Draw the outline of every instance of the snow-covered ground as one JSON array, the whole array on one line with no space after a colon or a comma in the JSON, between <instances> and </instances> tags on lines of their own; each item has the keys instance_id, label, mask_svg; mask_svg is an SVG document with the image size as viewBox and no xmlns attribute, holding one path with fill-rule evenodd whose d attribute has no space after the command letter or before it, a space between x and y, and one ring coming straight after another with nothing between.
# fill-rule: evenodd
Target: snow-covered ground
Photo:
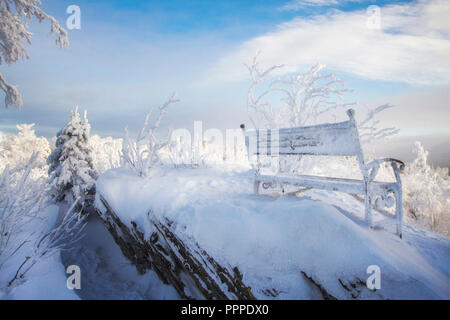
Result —
<instances>
[{"instance_id":1,"label":"snow-covered ground","mask_svg":"<svg viewBox=\"0 0 450 320\"><path fill-rule=\"evenodd\" d=\"M364 204L349 194L310 189L293 196L279 197L269 193L277 190L265 191L266 195L253 195L253 174L248 166L224 165L220 168L174 169L155 168L148 178L140 178L124 169L113 169L102 174L97 182L97 190L108 202L124 223L130 224L133 220L148 237L152 230L146 214L151 210L154 215L172 219L178 235L193 239L220 263L238 267L242 273L245 284L251 287L252 292L258 299L322 299L323 295L307 276L337 299L362 298L389 298L450 299L450 238L412 225L404 224L404 237L400 240L391 229L369 229L363 221ZM10 289L0 291L0 299L179 299L176 291L170 286L163 284L152 270L140 276L134 267L123 255L104 225L97 216L91 216L83 232L85 236L68 250L64 250L38 262L23 279ZM366 271L371 264L381 268L381 289L373 292L361 287L369 276ZM69 290L66 286L66 267L74 264L81 267L81 290ZM26 245L22 252L3 267L0 277L2 283L9 281L29 250ZM57 206L48 206L42 216L56 216ZM375 213L375 220L382 218Z\"/></svg>"},{"instance_id":2,"label":"snow-covered ground","mask_svg":"<svg viewBox=\"0 0 450 320\"><path fill-rule=\"evenodd\" d=\"M331 295L339 299L357 298L420 299L450 299L450 238L405 224L403 240L399 238L390 230L370 230L361 219L365 206L351 195L315 190L306 191L296 196L273 197L253 195L253 173L248 167L223 167L219 169L153 169L149 177L144 179L122 169L114 169L106 172L97 180L97 192L105 198L124 223L130 225L133 220L148 237L153 231L146 214L151 210L152 214L172 220L178 235L192 238L220 263L238 266L244 276L243 280L257 298L268 299L318 299L322 297L318 289L302 273L324 288ZM77 254L70 256L66 262L91 265L92 279L97 276L99 284L111 283L110 290L124 290L142 298L174 298L174 290L161 284L152 272L138 277L133 267L129 265L115 248L103 248L100 244L96 250L91 241ZM367 268L372 265L378 265L381 271L381 289L374 292L362 287L368 277ZM112 297L105 287L103 293L105 298ZM81 297L94 297L88 290ZM108 268L101 267L106 260L111 264ZM98 259L110 255L116 258ZM96 251L111 250L108 254Z\"/></svg>"}]
</instances>

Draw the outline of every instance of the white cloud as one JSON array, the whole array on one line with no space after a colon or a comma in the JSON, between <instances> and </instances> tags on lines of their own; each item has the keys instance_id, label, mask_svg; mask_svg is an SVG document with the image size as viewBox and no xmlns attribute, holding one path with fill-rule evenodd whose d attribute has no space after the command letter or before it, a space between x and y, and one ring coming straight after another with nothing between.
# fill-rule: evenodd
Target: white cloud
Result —
<instances>
[{"instance_id":1,"label":"white cloud","mask_svg":"<svg viewBox=\"0 0 450 320\"><path fill-rule=\"evenodd\" d=\"M285 64L284 72L304 70L317 62L325 63L329 68L349 73L368 79L409 83L417 85L448 85L450 80L450 3L446 0L432 0L399 5L390 5L381 8L381 29L375 30L367 28L368 14L364 11L343 12L335 10L324 15L297 18L289 22L277 26L276 30L249 40L241 44L232 52L222 57L208 73L208 80L231 81L247 79L247 74L243 64L250 61L258 49L262 51L261 62L268 66L275 64Z\"/></svg>"}]
</instances>

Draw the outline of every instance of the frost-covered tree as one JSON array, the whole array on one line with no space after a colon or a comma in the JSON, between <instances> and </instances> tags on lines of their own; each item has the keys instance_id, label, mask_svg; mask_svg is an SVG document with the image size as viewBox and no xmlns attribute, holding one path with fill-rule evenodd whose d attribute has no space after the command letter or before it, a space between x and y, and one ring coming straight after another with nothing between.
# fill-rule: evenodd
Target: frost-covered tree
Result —
<instances>
[{"instance_id":1,"label":"frost-covered tree","mask_svg":"<svg viewBox=\"0 0 450 320\"><path fill-rule=\"evenodd\" d=\"M342 110L355 106L356 102L347 102L343 95L353 90L347 89L345 83L332 73L325 72L325 65L319 64L312 67L305 73L291 73L276 77L272 74L277 70L281 69L284 65L276 65L266 68L261 68L258 59L259 51L250 64L246 65L251 78L251 82L247 97L247 114L254 129L271 129L314 125L321 121L323 116L334 117L338 116L337 110ZM394 106L387 104L368 110L366 117L357 123L361 142L366 145L376 140L393 135L399 131L394 128L380 128L380 124L376 117L380 112ZM277 170L296 172L303 166L299 160L306 158L301 156L293 156L280 161L268 158L262 161L268 163Z\"/></svg>"},{"instance_id":2,"label":"frost-covered tree","mask_svg":"<svg viewBox=\"0 0 450 320\"><path fill-rule=\"evenodd\" d=\"M103 138L97 135L94 135L90 137L89 141L92 151L94 163L94 166L99 174L109 169L113 168L120 167L122 144L122 139L115 139L111 137L105 137Z\"/></svg>"},{"instance_id":3,"label":"frost-covered tree","mask_svg":"<svg viewBox=\"0 0 450 320\"><path fill-rule=\"evenodd\" d=\"M333 74L324 72L325 66L320 64L315 65L306 74L291 74L276 78L272 78L272 72L283 67L283 65L276 65L266 69L260 69L258 59L259 51L250 65L246 65L251 77L251 85L248 91L247 102L247 111L252 124L256 128L269 128L292 127L302 126L317 122L318 117L335 109L349 107L356 103L351 103L345 102L343 95L351 90L345 88L345 83ZM273 101L277 99L272 96L276 93L281 94L281 103L277 102L277 106L273 105ZM259 90L262 84L271 82L265 89Z\"/></svg>"},{"instance_id":4,"label":"frost-covered tree","mask_svg":"<svg viewBox=\"0 0 450 320\"><path fill-rule=\"evenodd\" d=\"M38 158L33 163L34 166L42 168L45 164L47 158L51 152L48 140L44 137L37 137L33 128L35 124L21 124L16 126L18 130L17 135L13 135L5 138L0 142L0 158L1 160L0 167L3 167L7 165L18 167L22 166L23 167L27 165L32 154L36 152L39 152Z\"/></svg>"},{"instance_id":5,"label":"frost-covered tree","mask_svg":"<svg viewBox=\"0 0 450 320\"><path fill-rule=\"evenodd\" d=\"M439 171L431 167L428 163L428 151L425 150L420 142L416 142L415 145L416 158L412 163L408 165L403 178L404 206L406 210L406 217L410 223L416 224L447 235L450 235L450 199L449 195L450 185L448 181L443 178Z\"/></svg>"},{"instance_id":6,"label":"frost-covered tree","mask_svg":"<svg viewBox=\"0 0 450 320\"><path fill-rule=\"evenodd\" d=\"M28 23L34 17L40 22L45 20L49 20L51 24L51 33L56 35L56 44L62 47L68 47L68 42L67 33L60 25L55 18L49 15L39 8L41 0L0 0L0 65L3 63L10 65L20 60L28 58L27 51L25 47L25 43L31 44L32 34L28 29ZM0 88L5 94L5 107L10 105L20 109L23 103L20 94L15 86L8 83L0 72Z\"/></svg>"},{"instance_id":7,"label":"frost-covered tree","mask_svg":"<svg viewBox=\"0 0 450 320\"><path fill-rule=\"evenodd\" d=\"M338 78L334 74L325 72L325 65L317 64L304 74L289 74L278 77L271 75L274 71L283 67L283 65L275 65L268 68L261 68L258 61L259 51L253 59L251 64L246 65L251 78L251 84L248 91L247 100L247 113L254 128L268 129L303 126L316 124L322 115L331 114L334 110L345 109L356 105L356 102L347 102L344 98L344 94L353 91L346 88L345 82ZM380 128L376 117L381 111L394 107L388 103L368 110L365 118L357 123L362 143L367 143L396 134L398 130L394 128Z\"/></svg>"},{"instance_id":8,"label":"frost-covered tree","mask_svg":"<svg viewBox=\"0 0 450 320\"><path fill-rule=\"evenodd\" d=\"M58 132L55 149L51 154L48 159L51 190L51 195L56 202L65 201L70 204L79 198L79 202L83 207L88 208L95 192L95 182L97 175L94 165L91 148L89 144L90 125L88 123L86 111L83 118L81 118L77 107L72 113L70 120L64 128Z\"/></svg>"}]
</instances>

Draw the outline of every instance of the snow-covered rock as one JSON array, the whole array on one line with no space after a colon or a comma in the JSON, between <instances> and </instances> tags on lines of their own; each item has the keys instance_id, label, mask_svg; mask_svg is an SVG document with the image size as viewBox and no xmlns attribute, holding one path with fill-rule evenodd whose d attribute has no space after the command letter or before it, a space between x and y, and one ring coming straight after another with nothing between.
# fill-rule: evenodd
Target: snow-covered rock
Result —
<instances>
[{"instance_id":1,"label":"snow-covered rock","mask_svg":"<svg viewBox=\"0 0 450 320\"><path fill-rule=\"evenodd\" d=\"M299 197L288 196L277 198L253 195L253 173L244 167L240 168L204 169L154 169L148 178L140 178L122 169L109 170L98 178L96 204L103 220L108 220L111 211L104 206L106 202L120 221L131 232L139 232L145 241L151 241L155 231L154 221L170 221L171 231L183 242L190 243L194 242L203 249L219 264L238 268L243 277L241 281L251 288L251 292L257 299L317 299L326 298L349 299L450 299L450 239L406 224L403 241L387 230L371 230L357 217L363 214L363 204L349 195L315 190L306 191ZM381 288L372 292L365 286L370 275L366 270L374 264L381 269Z\"/></svg>"}]
</instances>

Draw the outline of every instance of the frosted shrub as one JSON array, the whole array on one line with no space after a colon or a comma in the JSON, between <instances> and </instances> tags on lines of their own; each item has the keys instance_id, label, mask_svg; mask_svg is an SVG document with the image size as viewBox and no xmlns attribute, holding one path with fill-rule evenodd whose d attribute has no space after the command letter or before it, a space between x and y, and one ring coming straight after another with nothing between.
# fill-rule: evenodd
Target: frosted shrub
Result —
<instances>
[{"instance_id":1,"label":"frosted shrub","mask_svg":"<svg viewBox=\"0 0 450 320\"><path fill-rule=\"evenodd\" d=\"M174 139L167 147L163 148L161 153L166 163L171 166L177 167L200 168L219 167L225 164L243 166L248 166L247 152L244 141L237 141L236 143L232 143L228 148L225 143L203 140L200 147L196 152L195 148L189 143L183 143L178 139ZM199 155L194 155L197 151Z\"/></svg>"},{"instance_id":2,"label":"frosted shrub","mask_svg":"<svg viewBox=\"0 0 450 320\"><path fill-rule=\"evenodd\" d=\"M169 144L160 150L161 159L168 165L172 166L176 168L183 167L191 167L193 163L193 159L192 155L193 149L190 142L188 143L181 142L181 138L174 140L170 141Z\"/></svg>"},{"instance_id":3,"label":"frosted shrub","mask_svg":"<svg viewBox=\"0 0 450 320\"><path fill-rule=\"evenodd\" d=\"M92 155L94 166L99 174L107 170L112 168L119 167L121 158L120 155L122 148L122 139L116 139L109 137L103 138L97 135L90 136L89 144L92 151Z\"/></svg>"},{"instance_id":4,"label":"frosted shrub","mask_svg":"<svg viewBox=\"0 0 450 320\"><path fill-rule=\"evenodd\" d=\"M406 218L410 223L422 226L446 235L450 235L450 200L449 195L450 186L449 181L445 179L440 170L433 169L427 162L428 152L423 147L420 142L415 142L415 150L417 157L407 168L402 178L403 182L403 188L404 206L406 213Z\"/></svg>"},{"instance_id":5,"label":"frosted shrub","mask_svg":"<svg viewBox=\"0 0 450 320\"><path fill-rule=\"evenodd\" d=\"M9 164L5 167L0 177L0 270L7 259L14 255L29 239L20 239L25 226L30 220L36 219L41 208L45 201L46 193L48 190L45 180L43 178L36 180L30 179L30 173L35 162L38 157L38 153L34 153L25 168L19 167L10 169Z\"/></svg>"},{"instance_id":6,"label":"frosted shrub","mask_svg":"<svg viewBox=\"0 0 450 320\"><path fill-rule=\"evenodd\" d=\"M39 157L39 153L33 153L27 165L13 168L6 166L0 177L0 273L7 262L13 263L15 272L7 284L0 283L0 287L5 286L11 287L18 279L23 279L29 270L41 260L48 257L78 240L85 222L74 209L74 205L59 219L45 210L49 204L49 187L46 177L32 178L30 173Z\"/></svg>"},{"instance_id":7,"label":"frosted shrub","mask_svg":"<svg viewBox=\"0 0 450 320\"><path fill-rule=\"evenodd\" d=\"M36 160L33 164L35 167L44 168L46 163L46 160L50 153L50 145L45 137L37 137L33 128L35 124L21 124L16 126L18 130L18 134L3 138L0 144L0 157L1 161L0 165L3 169L8 164L11 166L18 167L20 166L25 167L28 163L31 156L34 152L39 152L38 158Z\"/></svg>"},{"instance_id":8,"label":"frosted shrub","mask_svg":"<svg viewBox=\"0 0 450 320\"><path fill-rule=\"evenodd\" d=\"M76 201L71 206L55 224L48 220L51 217L39 217L44 222L39 225L40 229L28 235L28 240L31 244L28 249L27 252L12 278L8 283L9 288L18 280L24 279L25 275L38 263L44 259L49 257L59 252L70 247L74 243L81 239L83 235L82 232L86 224L85 221L86 216L81 216L80 212L75 211Z\"/></svg>"},{"instance_id":9,"label":"frosted shrub","mask_svg":"<svg viewBox=\"0 0 450 320\"><path fill-rule=\"evenodd\" d=\"M151 122L152 109L148 112L145 118L144 123L136 139L135 140L130 137L127 129L125 129L125 135L123 140L122 153L122 165L134 171L138 176L143 177L147 176L151 168L158 164L163 162L161 158L161 151L170 144L170 133L164 138L157 138L156 133L160 125L163 116L167 113L167 109L170 105L179 101L176 97L176 93L174 93L169 100L168 100L160 107L158 116Z\"/></svg>"}]
</instances>

